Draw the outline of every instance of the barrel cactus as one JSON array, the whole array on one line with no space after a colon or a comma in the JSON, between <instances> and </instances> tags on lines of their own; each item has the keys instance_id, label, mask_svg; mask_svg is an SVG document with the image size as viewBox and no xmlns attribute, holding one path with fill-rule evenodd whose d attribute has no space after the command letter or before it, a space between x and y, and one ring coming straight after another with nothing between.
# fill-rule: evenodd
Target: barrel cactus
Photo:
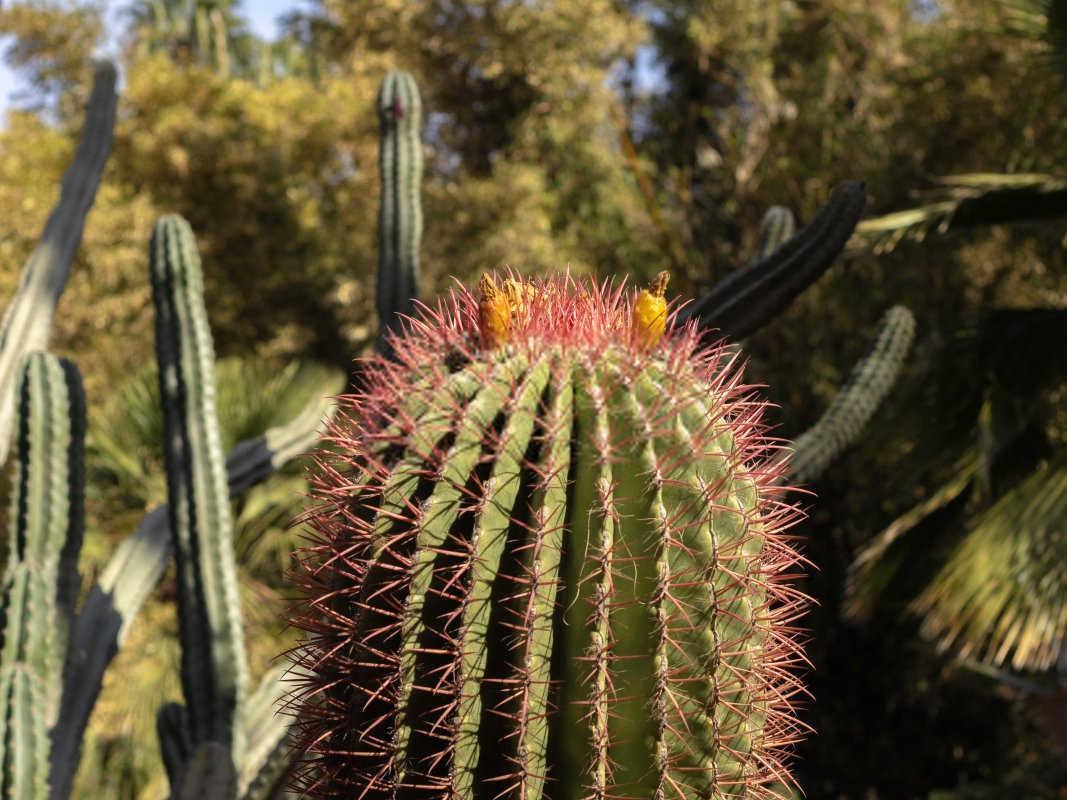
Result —
<instances>
[{"instance_id":1,"label":"barrel cactus","mask_svg":"<svg viewBox=\"0 0 1067 800\"><path fill-rule=\"evenodd\" d=\"M572 800L579 798L771 798L787 780L788 749L802 728L790 709L799 685L794 666L802 658L792 625L806 602L787 579L797 560L786 532L799 514L785 499L776 444L764 435L762 406L721 344L707 345L693 323L681 324L667 306L664 275L641 292L562 278L527 281L505 276L486 276L475 293L463 288L391 337L394 361L375 357L320 454L306 546L294 570L302 592L293 620L305 633L294 655L303 761L297 781L303 796L319 798L502 798Z\"/></svg>"}]
</instances>

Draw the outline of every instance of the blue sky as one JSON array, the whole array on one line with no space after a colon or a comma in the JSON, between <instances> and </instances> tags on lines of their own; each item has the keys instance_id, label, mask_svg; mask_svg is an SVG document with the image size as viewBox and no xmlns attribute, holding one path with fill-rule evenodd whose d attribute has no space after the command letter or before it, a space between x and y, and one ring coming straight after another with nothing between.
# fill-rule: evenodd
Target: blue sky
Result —
<instances>
[{"instance_id":1,"label":"blue sky","mask_svg":"<svg viewBox=\"0 0 1067 800\"><path fill-rule=\"evenodd\" d=\"M240 10L249 20L253 29L262 36L273 37L276 33L276 21L279 16L302 5L296 0L244 0L240 5ZM23 88L18 77L0 63L0 118L11 102L10 94ZM128 0L107 0L108 20L114 21L120 17L119 12L128 4Z\"/></svg>"}]
</instances>

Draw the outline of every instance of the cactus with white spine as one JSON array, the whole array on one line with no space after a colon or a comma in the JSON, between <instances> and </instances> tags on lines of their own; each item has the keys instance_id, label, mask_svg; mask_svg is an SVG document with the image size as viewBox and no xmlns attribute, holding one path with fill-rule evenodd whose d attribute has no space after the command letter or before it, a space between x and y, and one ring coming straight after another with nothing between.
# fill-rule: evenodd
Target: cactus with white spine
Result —
<instances>
[{"instance_id":1,"label":"cactus with white spine","mask_svg":"<svg viewBox=\"0 0 1067 800\"><path fill-rule=\"evenodd\" d=\"M378 352L388 352L388 332L400 330L400 315L412 316L419 293L419 257L422 229L420 189L422 173L422 146L420 138L421 102L417 85L409 72L393 71L386 75L380 87L377 103L380 126L379 163L381 188L380 193L378 240L379 256L377 307L379 318Z\"/></svg>"},{"instance_id":2,"label":"cactus with white spine","mask_svg":"<svg viewBox=\"0 0 1067 800\"><path fill-rule=\"evenodd\" d=\"M818 478L833 461L858 438L895 382L911 346L916 326L913 314L904 306L894 306L883 315L869 351L853 368L848 380L817 423L797 438L789 465L791 480L804 483Z\"/></svg>"},{"instance_id":3,"label":"cactus with white spine","mask_svg":"<svg viewBox=\"0 0 1067 800\"><path fill-rule=\"evenodd\" d=\"M796 225L793 213L786 207L775 205L766 211L761 221L754 256L755 261L766 259L794 235Z\"/></svg>"},{"instance_id":4,"label":"cactus with white spine","mask_svg":"<svg viewBox=\"0 0 1067 800\"><path fill-rule=\"evenodd\" d=\"M16 409L15 464L9 524L9 552L3 586L0 658L0 795L21 800L47 800L51 790L49 777L50 737L58 716L67 651L67 639L78 589L77 560L82 540L84 520L84 466L85 406L79 373L72 363L38 351L24 358L18 385Z\"/></svg>"},{"instance_id":5,"label":"cactus with white spine","mask_svg":"<svg viewBox=\"0 0 1067 800\"><path fill-rule=\"evenodd\" d=\"M349 399L317 480L313 539L297 571L306 597L293 622L308 632L296 658L304 748L302 792L313 798L487 797L570 800L582 797L768 798L798 724L789 712L797 650L788 624L804 601L780 576L795 557L781 532L797 512L782 502L769 442L761 438L761 404L742 389L737 369L722 366L722 346L704 347L697 328L668 323L664 276L638 294L560 279L531 283L485 278L478 297L461 291L395 341L395 362L379 359L366 370L366 390Z\"/></svg>"}]
</instances>

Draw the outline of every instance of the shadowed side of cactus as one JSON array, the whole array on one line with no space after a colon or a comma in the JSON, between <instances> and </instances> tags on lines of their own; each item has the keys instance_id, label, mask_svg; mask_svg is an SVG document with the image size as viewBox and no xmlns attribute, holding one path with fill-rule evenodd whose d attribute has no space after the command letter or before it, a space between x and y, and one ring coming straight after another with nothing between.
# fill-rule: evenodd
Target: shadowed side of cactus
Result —
<instances>
[{"instance_id":1,"label":"shadowed side of cactus","mask_svg":"<svg viewBox=\"0 0 1067 800\"><path fill-rule=\"evenodd\" d=\"M848 380L819 421L796 440L789 464L790 479L800 483L815 480L845 450L856 441L895 382L910 349L916 326L913 314L904 306L894 306L884 313L868 354L854 366Z\"/></svg>"},{"instance_id":2,"label":"shadowed side of cactus","mask_svg":"<svg viewBox=\"0 0 1067 800\"><path fill-rule=\"evenodd\" d=\"M293 621L308 633L295 655L304 757L300 788L310 798L430 798L767 798L784 773L783 755L801 727L790 714L789 699L799 688L790 667L799 656L790 625L804 601L782 578L795 557L783 534L797 514L782 498L770 445L762 436L762 404L743 389L738 371L724 365L724 349L702 347L697 329L668 322L663 279L639 294L558 279L533 284L486 278L477 297L461 291L396 340L395 363L379 359L368 368L366 390L348 401L317 476L318 507L308 517L316 535L295 570L306 597Z\"/></svg>"},{"instance_id":3,"label":"shadowed side of cactus","mask_svg":"<svg viewBox=\"0 0 1067 800\"><path fill-rule=\"evenodd\" d=\"M243 748L237 717L248 679L239 604L227 476L215 407L214 352L203 299L200 262L191 228L181 217L167 216L156 224L149 249L155 307L160 390L163 407L170 525L178 575L178 596L182 657L182 682L193 744L197 745L210 740L231 746L237 759Z\"/></svg>"},{"instance_id":4,"label":"shadowed side of cactus","mask_svg":"<svg viewBox=\"0 0 1067 800\"><path fill-rule=\"evenodd\" d=\"M85 405L80 376L72 363L38 351L24 358L18 386L16 410L15 462L9 530L9 551L3 586L2 648L0 652L0 793L5 797L44 800L50 796L49 776L50 736L57 719L67 652L67 638L78 588L77 562L83 531Z\"/></svg>"},{"instance_id":5,"label":"shadowed side of cactus","mask_svg":"<svg viewBox=\"0 0 1067 800\"><path fill-rule=\"evenodd\" d=\"M117 76L115 66L108 61L96 65L92 90L86 109L85 121L72 164L64 176L58 202L48 218L39 243L27 261L17 291L0 324L0 466L6 461L15 411L15 389L23 359L28 353L47 348L54 310L65 287L75 253L82 236L84 221L92 205L111 147L117 101L115 86Z\"/></svg>"},{"instance_id":6,"label":"shadowed side of cactus","mask_svg":"<svg viewBox=\"0 0 1067 800\"><path fill-rule=\"evenodd\" d=\"M380 128L380 195L378 239L379 259L377 306L379 317L378 352L389 352L388 334L401 328L399 315L411 316L414 312L414 301L418 298L419 254L422 231L420 188L422 173L422 147L420 138L421 104L418 88L410 73L392 70L382 81L377 100Z\"/></svg>"}]
</instances>

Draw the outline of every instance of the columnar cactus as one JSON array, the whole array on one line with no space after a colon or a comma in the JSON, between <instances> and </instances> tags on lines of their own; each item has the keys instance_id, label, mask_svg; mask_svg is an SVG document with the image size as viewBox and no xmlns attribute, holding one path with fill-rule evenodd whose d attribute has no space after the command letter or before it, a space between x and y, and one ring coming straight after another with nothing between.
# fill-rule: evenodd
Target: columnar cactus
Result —
<instances>
[{"instance_id":1,"label":"columnar cactus","mask_svg":"<svg viewBox=\"0 0 1067 800\"><path fill-rule=\"evenodd\" d=\"M77 558L81 547L84 516L83 506L85 411L80 376L73 364L38 351L24 359L18 385L16 411L15 463L9 529L10 547L3 585L0 661L0 795L23 800L44 800L49 797L50 735L58 716L67 649L67 637L78 591Z\"/></svg>"},{"instance_id":2,"label":"columnar cactus","mask_svg":"<svg viewBox=\"0 0 1067 800\"><path fill-rule=\"evenodd\" d=\"M854 366L847 382L817 423L796 439L794 454L790 461L790 479L799 482L814 481L847 448L857 440L894 384L911 346L915 333L916 323L913 314L904 306L894 306L884 313L868 354Z\"/></svg>"},{"instance_id":3,"label":"columnar cactus","mask_svg":"<svg viewBox=\"0 0 1067 800\"><path fill-rule=\"evenodd\" d=\"M156 316L156 340L164 430L171 532L177 566L179 614L182 646L182 680L193 744L211 740L233 746L238 755L241 750L241 729L235 716L246 692L248 678L239 605L227 476L215 407L214 352L202 294L202 275L195 240L187 222L178 216L166 216L157 222L149 249Z\"/></svg>"},{"instance_id":4,"label":"columnar cactus","mask_svg":"<svg viewBox=\"0 0 1067 800\"><path fill-rule=\"evenodd\" d=\"M783 758L801 726L790 714L798 649L790 627L804 600L784 579L796 557L783 533L798 513L783 501L771 443L762 436L762 404L747 390L721 345L704 346L697 328L668 319L664 275L640 294L558 278L532 283L485 278L478 296L462 290L391 341L396 361L379 358L368 367L364 391L348 400L316 479L317 506L308 518L315 535L295 570L306 597L293 620L307 633L295 656L305 757L300 789L315 798L686 798L769 798L784 775Z\"/></svg>"},{"instance_id":5,"label":"columnar cactus","mask_svg":"<svg viewBox=\"0 0 1067 800\"><path fill-rule=\"evenodd\" d=\"M764 215L761 221L754 258L758 261L767 258L790 239L795 234L795 219L793 214L787 207L775 205L769 208Z\"/></svg>"},{"instance_id":6,"label":"columnar cactus","mask_svg":"<svg viewBox=\"0 0 1067 800\"><path fill-rule=\"evenodd\" d=\"M65 287L82 232L85 219L92 205L111 147L117 102L115 88L117 72L113 63L104 61L96 64L92 89L87 105L84 124L72 164L63 177L59 200L49 216L39 242L26 263L17 291L0 324L0 466L4 463L8 452L15 411L14 393L23 358L29 353L47 348L55 308Z\"/></svg>"},{"instance_id":7,"label":"columnar cactus","mask_svg":"<svg viewBox=\"0 0 1067 800\"><path fill-rule=\"evenodd\" d=\"M419 255L422 231L420 188L422 172L422 153L419 133L421 122L421 103L417 84L408 72L392 71L383 79L377 101L380 126L380 148L379 265L377 297L380 330L378 344L379 353L387 349L387 333L399 329L399 314L410 316L414 311L414 300L418 297Z\"/></svg>"}]
</instances>

